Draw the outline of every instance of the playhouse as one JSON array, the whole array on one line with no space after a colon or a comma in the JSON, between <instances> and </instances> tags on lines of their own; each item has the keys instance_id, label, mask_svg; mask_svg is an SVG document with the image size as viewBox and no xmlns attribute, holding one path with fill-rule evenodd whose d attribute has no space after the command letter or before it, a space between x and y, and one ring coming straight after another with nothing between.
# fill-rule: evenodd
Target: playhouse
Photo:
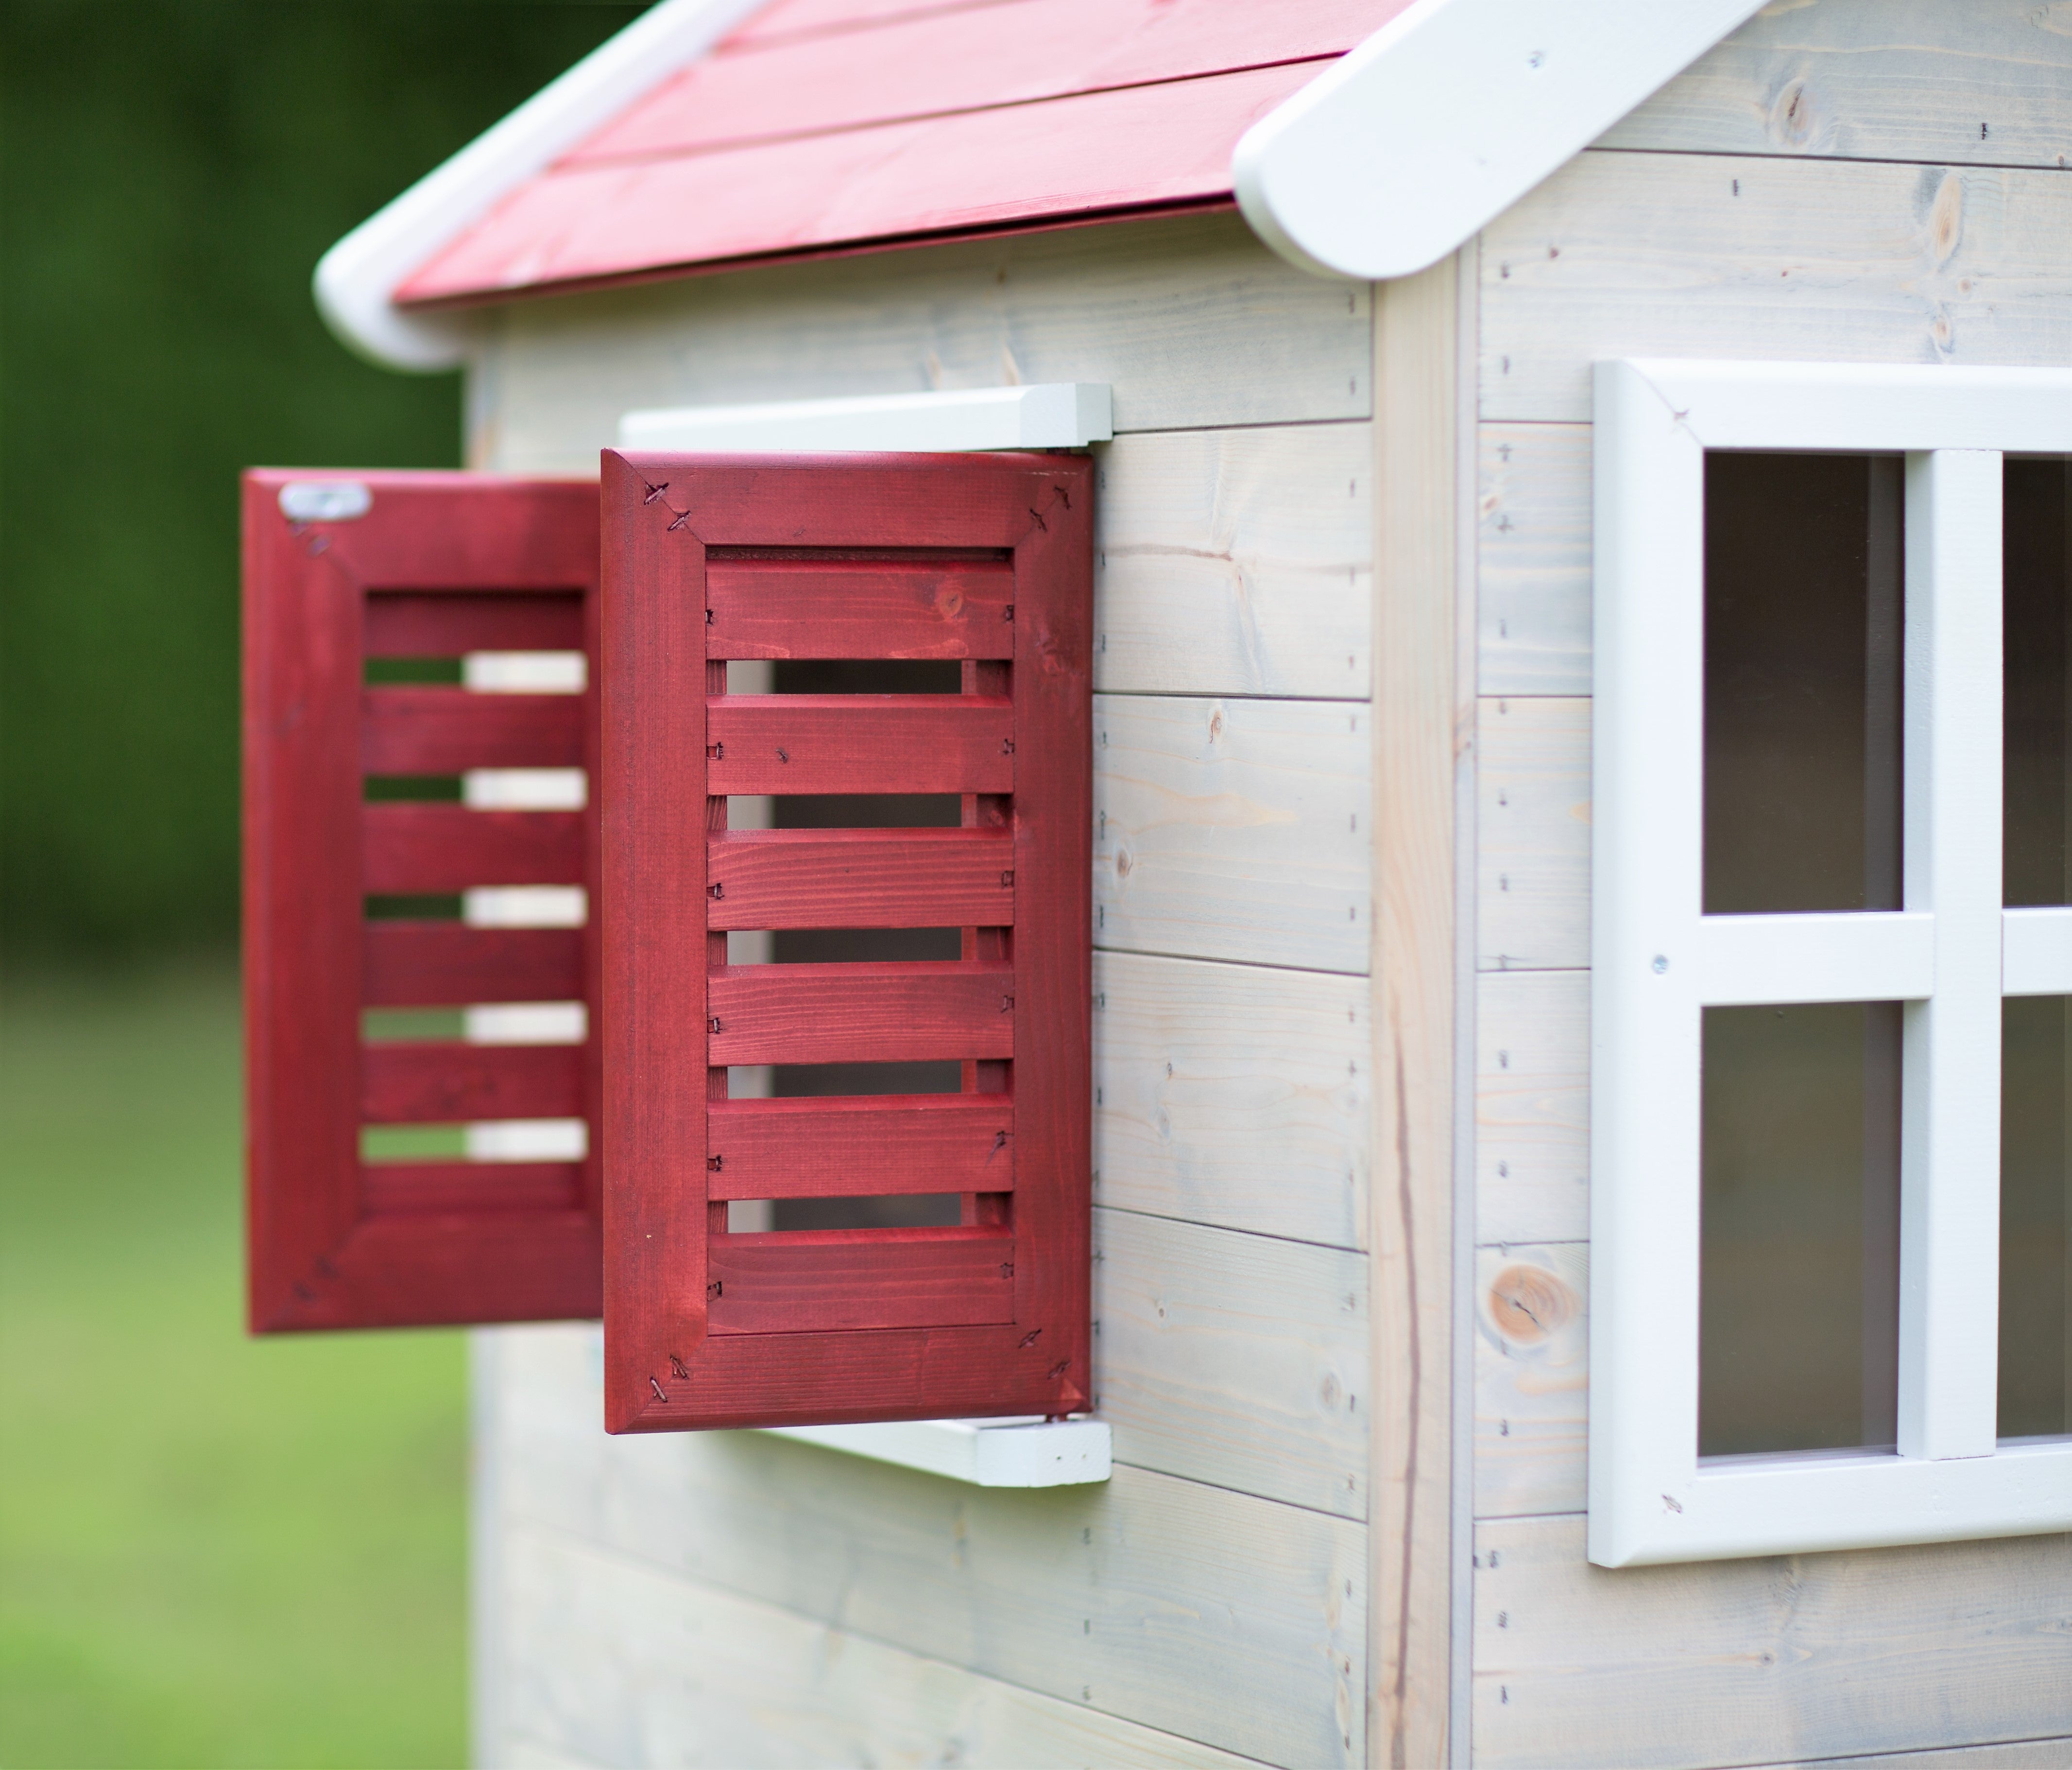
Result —
<instances>
[{"instance_id":1,"label":"playhouse","mask_svg":"<svg viewBox=\"0 0 2072 1770\"><path fill-rule=\"evenodd\" d=\"M2058 1770L2072 1747L2072 6L2032 0L666 0L332 249L316 296L345 342L400 370L466 368L466 474L269 470L245 482L247 925L254 1329L474 1325L473 1711L483 1765L1872 1766Z\"/></svg>"}]
</instances>

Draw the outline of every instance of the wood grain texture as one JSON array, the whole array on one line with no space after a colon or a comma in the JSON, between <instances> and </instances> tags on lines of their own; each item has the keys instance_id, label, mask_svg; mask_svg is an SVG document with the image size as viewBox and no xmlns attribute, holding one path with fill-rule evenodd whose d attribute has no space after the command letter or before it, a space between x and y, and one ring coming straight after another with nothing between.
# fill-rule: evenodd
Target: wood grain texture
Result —
<instances>
[{"instance_id":1,"label":"wood grain texture","mask_svg":"<svg viewBox=\"0 0 2072 1770\"><path fill-rule=\"evenodd\" d=\"M724 658L1009 658L1013 654L1012 566L1004 560L928 563L857 561L825 562L793 559L722 559L708 573L708 657Z\"/></svg>"},{"instance_id":2,"label":"wood grain texture","mask_svg":"<svg viewBox=\"0 0 2072 1770\"><path fill-rule=\"evenodd\" d=\"M1367 424L1334 424L1126 435L1100 450L1101 500L1097 514L1096 687L1104 691L1359 698L1369 692L1372 535L1372 439Z\"/></svg>"},{"instance_id":3,"label":"wood grain texture","mask_svg":"<svg viewBox=\"0 0 2072 1770\"><path fill-rule=\"evenodd\" d=\"M629 1770L662 1764L712 1770L820 1770L828 1764L1009 1764L1039 1770L1245 1770L1251 1761L875 1640L778 1606L631 1562L553 1530L520 1525L510 1529L499 1595L508 1647L500 1672L508 1690L507 1732L478 1761L500 1765L595 1766Z\"/></svg>"},{"instance_id":4,"label":"wood grain texture","mask_svg":"<svg viewBox=\"0 0 2072 1770\"><path fill-rule=\"evenodd\" d=\"M1823 1770L1823 1767L1849 1770L2063 1770L2072 1763L2072 1735L2054 1738L1986 1745L1962 1746L1947 1750L1802 1760L1782 1770Z\"/></svg>"},{"instance_id":5,"label":"wood grain texture","mask_svg":"<svg viewBox=\"0 0 2072 1770\"><path fill-rule=\"evenodd\" d=\"M1365 1246L1370 1155L1372 1037L1367 985L1350 978L1100 952L1095 964L1095 1196L1101 1204L1148 1214L1346 1248Z\"/></svg>"},{"instance_id":6,"label":"wood grain texture","mask_svg":"<svg viewBox=\"0 0 2072 1770\"><path fill-rule=\"evenodd\" d=\"M388 1215L496 1212L573 1213L583 1209L585 1197L582 1164L575 1163L454 1162L447 1163L370 1163L361 1169L361 1199L368 1212Z\"/></svg>"},{"instance_id":7,"label":"wood grain texture","mask_svg":"<svg viewBox=\"0 0 2072 1770\"><path fill-rule=\"evenodd\" d=\"M821 1336L859 1331L1005 1323L1014 1320L1015 1237L1004 1231L946 1228L726 1234L713 1237L708 1263L713 1282L709 1319L711 1333Z\"/></svg>"},{"instance_id":8,"label":"wood grain texture","mask_svg":"<svg viewBox=\"0 0 2072 1770\"><path fill-rule=\"evenodd\" d=\"M920 1193L1013 1191L1015 1160L1013 1097L1003 1094L886 1096L845 1099L746 1099L712 1103L709 1120L708 1196L717 1200L888 1196Z\"/></svg>"},{"instance_id":9,"label":"wood grain texture","mask_svg":"<svg viewBox=\"0 0 2072 1770\"><path fill-rule=\"evenodd\" d=\"M1476 1254L1475 1443L1474 1507L1478 1517L1577 1512L1585 1505L1588 1346L1587 1338L1588 1251L1586 1244L1572 1243L1478 1249Z\"/></svg>"},{"instance_id":10,"label":"wood grain texture","mask_svg":"<svg viewBox=\"0 0 2072 1770\"><path fill-rule=\"evenodd\" d=\"M2009 364L2062 364L2072 354L2072 184L2054 171L1685 154L1585 152L1490 225L1482 237L1482 417L1490 419L1578 422L1590 417L1589 364L1601 358L1650 356Z\"/></svg>"},{"instance_id":11,"label":"wood grain texture","mask_svg":"<svg viewBox=\"0 0 2072 1770\"><path fill-rule=\"evenodd\" d=\"M484 451L507 471L594 471L598 449L614 444L619 414L628 410L904 393L1055 380L1109 382L1117 431L1367 418L1370 409L1370 295L1366 287L1316 280L1277 260L1234 215L1110 226L715 277L510 308L475 377L477 429Z\"/></svg>"},{"instance_id":12,"label":"wood grain texture","mask_svg":"<svg viewBox=\"0 0 2072 1770\"><path fill-rule=\"evenodd\" d=\"M2072 105L2072 36L2056 9L2025 0L1980 0L1957 6L1936 0L1815 0L1788 8L1766 7L1601 138L1600 146L1691 152L1819 156L1856 159L2066 167L2072 149L2065 120Z\"/></svg>"},{"instance_id":13,"label":"wood grain texture","mask_svg":"<svg viewBox=\"0 0 2072 1770\"><path fill-rule=\"evenodd\" d=\"M1478 616L1479 628L1478 692L1486 696L1576 696L1591 693L1591 430L1585 425L1484 423L1478 426Z\"/></svg>"},{"instance_id":14,"label":"wood grain texture","mask_svg":"<svg viewBox=\"0 0 2072 1770\"><path fill-rule=\"evenodd\" d=\"M480 1045L429 1040L371 1043L363 1047L360 1062L362 1123L368 1124L463 1122L471 1120L582 1117L586 1108L583 1053L581 1045Z\"/></svg>"},{"instance_id":15,"label":"wood grain texture","mask_svg":"<svg viewBox=\"0 0 2072 1770\"><path fill-rule=\"evenodd\" d=\"M1590 703L1585 699L1490 698L1482 700L1478 712L1478 965L1483 969L1575 969L1589 962Z\"/></svg>"},{"instance_id":16,"label":"wood grain texture","mask_svg":"<svg viewBox=\"0 0 2072 1770\"><path fill-rule=\"evenodd\" d=\"M1005 927L1013 921L1014 878L1012 838L1003 830L768 830L716 834L709 844L709 926L724 929Z\"/></svg>"},{"instance_id":17,"label":"wood grain texture","mask_svg":"<svg viewBox=\"0 0 2072 1770\"><path fill-rule=\"evenodd\" d=\"M1369 1373L1367 1262L1363 1255L1101 1208L1096 1212L1096 1413L1112 1424L1117 1460L1363 1521L1367 1515L1367 1418L1373 1402Z\"/></svg>"},{"instance_id":18,"label":"wood grain texture","mask_svg":"<svg viewBox=\"0 0 2072 1770\"><path fill-rule=\"evenodd\" d=\"M1004 698L978 696L788 694L715 698L708 714L709 786L713 794L1005 793L1013 789L1016 771L1011 703Z\"/></svg>"},{"instance_id":19,"label":"wood grain texture","mask_svg":"<svg viewBox=\"0 0 2072 1770\"><path fill-rule=\"evenodd\" d=\"M368 597L364 611L364 652L368 657L454 657L474 651L580 651L586 648L585 613L581 597L536 594L509 595L487 590L438 592L383 591Z\"/></svg>"},{"instance_id":20,"label":"wood grain texture","mask_svg":"<svg viewBox=\"0 0 2072 1770\"><path fill-rule=\"evenodd\" d=\"M1365 705L1100 695L1095 701L1095 941L1104 947L1343 972L1366 971L1370 953L1371 848L1367 829L1371 723Z\"/></svg>"},{"instance_id":21,"label":"wood grain texture","mask_svg":"<svg viewBox=\"0 0 2072 1770\"><path fill-rule=\"evenodd\" d=\"M732 1064L898 1062L1013 1056L1018 1006L1016 969L1007 963L944 961L896 963L794 964L730 966L714 969L709 988L709 1062L715 1067Z\"/></svg>"},{"instance_id":22,"label":"wood grain texture","mask_svg":"<svg viewBox=\"0 0 2072 1770\"><path fill-rule=\"evenodd\" d=\"M594 1339L578 1332L528 1331L507 1338L502 1447L513 1517L566 1530L625 1558L1027 1689L1274 1764L1346 1767L1363 1762L1363 1713L1357 1667L1365 1625L1364 1528L1355 1522L1123 1465L1102 1485L1021 1492L977 1488L763 1435L701 1433L611 1440L595 1430L598 1386Z\"/></svg>"},{"instance_id":23,"label":"wood grain texture","mask_svg":"<svg viewBox=\"0 0 2072 1770\"><path fill-rule=\"evenodd\" d=\"M1583 971L1483 972L1478 978L1476 1109L1477 1242L1485 1245L1586 1239L1589 1231L1589 977Z\"/></svg>"},{"instance_id":24,"label":"wood grain texture","mask_svg":"<svg viewBox=\"0 0 2072 1770\"><path fill-rule=\"evenodd\" d=\"M1447 1764L1453 1752L1453 1171L1457 747L1473 705L1473 682L1457 681L1457 435L1458 258L1449 257L1427 272L1383 286L1376 327L1376 522L1373 765L1375 1176L1371 1192L1374 1403L1371 1416L1371 1582L1375 1597L1367 1669L1375 1762L1403 1767Z\"/></svg>"},{"instance_id":25,"label":"wood grain texture","mask_svg":"<svg viewBox=\"0 0 2072 1770\"><path fill-rule=\"evenodd\" d=\"M1585 1561L1583 1519L1567 1517L1486 1522L1477 1532L1475 1732L1478 1763L1548 1770L1746 1765L1904 1750L1913 1751L2072 1732L2072 1538L2064 1536L1606 1571Z\"/></svg>"},{"instance_id":26,"label":"wood grain texture","mask_svg":"<svg viewBox=\"0 0 2072 1770\"><path fill-rule=\"evenodd\" d=\"M363 889L370 894L449 894L480 886L532 884L581 884L585 879L584 815L578 813L476 810L449 804L375 803L361 807Z\"/></svg>"}]
</instances>

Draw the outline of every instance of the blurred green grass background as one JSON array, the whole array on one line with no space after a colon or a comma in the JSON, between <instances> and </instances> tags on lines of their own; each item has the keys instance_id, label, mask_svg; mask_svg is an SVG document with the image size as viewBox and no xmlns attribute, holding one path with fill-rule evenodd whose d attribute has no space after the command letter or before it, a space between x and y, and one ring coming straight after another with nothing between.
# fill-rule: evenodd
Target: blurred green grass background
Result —
<instances>
[{"instance_id":1,"label":"blurred green grass background","mask_svg":"<svg viewBox=\"0 0 2072 1770\"><path fill-rule=\"evenodd\" d=\"M315 258L351 227L639 12L639 5L540 0L0 0L0 1764L441 1765L464 1760L464 1368L455 1333L249 1341L242 1333L236 931L237 880L237 471L245 465L453 466L459 452L458 377L405 378L357 361L323 329L308 294Z\"/></svg>"}]
</instances>

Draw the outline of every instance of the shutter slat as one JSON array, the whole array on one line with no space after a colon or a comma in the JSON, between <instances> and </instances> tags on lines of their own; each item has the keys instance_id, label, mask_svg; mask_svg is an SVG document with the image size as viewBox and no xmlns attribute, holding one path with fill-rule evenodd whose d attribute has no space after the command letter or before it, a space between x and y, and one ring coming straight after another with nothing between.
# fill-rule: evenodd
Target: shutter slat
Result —
<instances>
[{"instance_id":1,"label":"shutter slat","mask_svg":"<svg viewBox=\"0 0 2072 1770\"><path fill-rule=\"evenodd\" d=\"M716 929L915 928L1011 925L1013 913L1013 843L1005 830L759 830L717 835L710 842L708 865L708 926Z\"/></svg>"},{"instance_id":2,"label":"shutter slat","mask_svg":"<svg viewBox=\"0 0 2072 1770\"><path fill-rule=\"evenodd\" d=\"M585 763L586 704L582 695L479 694L455 687L373 687L364 692L361 724L361 767L368 775L454 775L469 768L577 767Z\"/></svg>"},{"instance_id":3,"label":"shutter slat","mask_svg":"<svg viewBox=\"0 0 2072 1770\"><path fill-rule=\"evenodd\" d=\"M712 1065L915 1061L1006 1058L1013 1055L1014 973L1011 965L945 962L761 965L728 968L713 974L709 988L709 1060Z\"/></svg>"},{"instance_id":4,"label":"shutter slat","mask_svg":"<svg viewBox=\"0 0 2072 1770\"><path fill-rule=\"evenodd\" d=\"M451 658L473 651L577 651L585 647L583 612L580 595L412 592L369 595L364 617L364 652L368 657L417 657Z\"/></svg>"},{"instance_id":5,"label":"shutter slat","mask_svg":"<svg viewBox=\"0 0 2072 1770\"><path fill-rule=\"evenodd\" d=\"M744 1100L713 1103L709 1110L708 1196L715 1200L787 1199L1010 1191L1013 1188L1013 1104L1010 1095L882 1096L871 1098Z\"/></svg>"},{"instance_id":6,"label":"shutter slat","mask_svg":"<svg viewBox=\"0 0 2072 1770\"><path fill-rule=\"evenodd\" d=\"M473 1119L565 1118L583 1112L583 1049L577 1045L484 1045L429 1040L370 1044L363 1048L361 1060L361 1113L363 1122L371 1124L461 1122Z\"/></svg>"},{"instance_id":7,"label":"shutter slat","mask_svg":"<svg viewBox=\"0 0 2072 1770\"><path fill-rule=\"evenodd\" d=\"M583 1203L582 1168L576 1163L367 1163L360 1170L362 1200L368 1212L377 1215L574 1211Z\"/></svg>"},{"instance_id":8,"label":"shutter slat","mask_svg":"<svg viewBox=\"0 0 2072 1770\"><path fill-rule=\"evenodd\" d=\"M716 1236L710 1254L712 1333L780 1333L978 1325L1013 1320L1015 1240L1011 1233L983 1229L908 1229Z\"/></svg>"},{"instance_id":9,"label":"shutter slat","mask_svg":"<svg viewBox=\"0 0 2072 1770\"><path fill-rule=\"evenodd\" d=\"M365 1006L376 1007L438 1006L509 1002L553 1002L578 999L585 994L583 936L578 929L471 928L454 923L397 921L367 924L363 932L362 999Z\"/></svg>"},{"instance_id":10,"label":"shutter slat","mask_svg":"<svg viewBox=\"0 0 2072 1770\"><path fill-rule=\"evenodd\" d=\"M708 573L708 656L722 659L1008 658L1013 654L1013 570L1007 562L954 562L934 565L869 562L735 561L714 561Z\"/></svg>"},{"instance_id":11,"label":"shutter slat","mask_svg":"<svg viewBox=\"0 0 2072 1770\"><path fill-rule=\"evenodd\" d=\"M451 893L483 885L578 884L583 881L583 813L478 811L453 805L370 804L364 809L363 889L370 893L399 895Z\"/></svg>"},{"instance_id":12,"label":"shutter slat","mask_svg":"<svg viewBox=\"0 0 2072 1770\"><path fill-rule=\"evenodd\" d=\"M709 792L718 794L1003 793L1012 790L1014 777L1013 706L1005 698L942 695L796 695L715 698L708 707L706 737Z\"/></svg>"}]
</instances>

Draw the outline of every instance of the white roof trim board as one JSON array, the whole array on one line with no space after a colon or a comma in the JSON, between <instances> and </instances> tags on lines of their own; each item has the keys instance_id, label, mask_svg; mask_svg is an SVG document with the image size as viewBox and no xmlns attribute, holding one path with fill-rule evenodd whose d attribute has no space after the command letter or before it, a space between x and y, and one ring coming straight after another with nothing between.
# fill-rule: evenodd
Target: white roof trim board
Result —
<instances>
[{"instance_id":1,"label":"white roof trim board","mask_svg":"<svg viewBox=\"0 0 2072 1770\"><path fill-rule=\"evenodd\" d=\"M501 198L701 55L764 0L663 0L334 245L319 262L313 280L319 311L342 342L381 366L420 373L450 369L463 361L473 325L467 315L408 312L397 307L390 297L403 279L489 211Z\"/></svg>"},{"instance_id":2,"label":"white roof trim board","mask_svg":"<svg viewBox=\"0 0 2072 1770\"><path fill-rule=\"evenodd\" d=\"M1289 261L1317 274L1378 281L1416 273L1457 247L1760 8L1752 0L1416 0L1404 12L1252 128L1236 146L1233 179L1241 210L1261 238ZM473 323L467 315L405 312L390 298L399 283L525 180L699 56L763 0L664 0L331 247L317 266L314 292L322 315L345 344L381 365L422 373L450 368L464 360Z\"/></svg>"},{"instance_id":3,"label":"white roof trim board","mask_svg":"<svg viewBox=\"0 0 2072 1770\"><path fill-rule=\"evenodd\" d=\"M1545 0L1419 0L1256 125L1240 141L1233 162L1240 209L1259 236L1287 260L1317 274L1367 280L1392 279L1421 270L1454 250L1761 8L1762 0L1601 0L1556 6Z\"/></svg>"}]
</instances>

